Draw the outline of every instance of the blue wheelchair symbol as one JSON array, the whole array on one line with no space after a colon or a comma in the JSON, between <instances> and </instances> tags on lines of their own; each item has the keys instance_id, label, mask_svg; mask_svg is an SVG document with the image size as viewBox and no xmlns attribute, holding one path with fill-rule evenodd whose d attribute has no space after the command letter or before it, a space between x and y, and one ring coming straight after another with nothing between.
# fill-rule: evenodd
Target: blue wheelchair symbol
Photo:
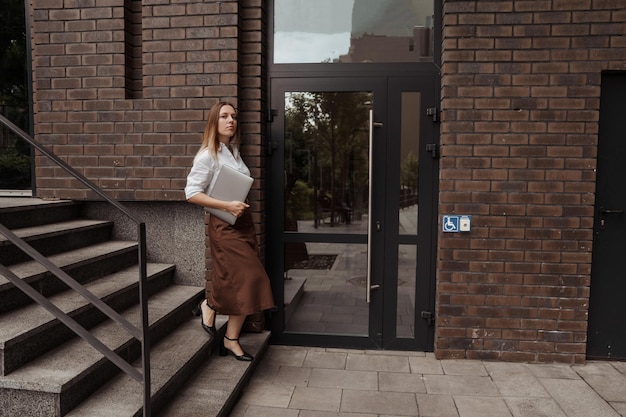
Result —
<instances>
[{"instance_id":1,"label":"blue wheelchair symbol","mask_svg":"<svg viewBox=\"0 0 626 417\"><path fill-rule=\"evenodd\" d=\"M443 224L442 226L443 232L458 232L459 230L459 217L457 216L449 216L445 215L447 216L443 216Z\"/></svg>"}]
</instances>

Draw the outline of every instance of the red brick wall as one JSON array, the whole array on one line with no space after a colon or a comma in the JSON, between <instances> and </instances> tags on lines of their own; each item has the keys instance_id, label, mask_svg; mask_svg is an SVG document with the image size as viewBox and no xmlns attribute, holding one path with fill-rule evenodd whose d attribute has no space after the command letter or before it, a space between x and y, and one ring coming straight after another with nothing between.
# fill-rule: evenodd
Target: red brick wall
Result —
<instances>
[{"instance_id":1,"label":"red brick wall","mask_svg":"<svg viewBox=\"0 0 626 417\"><path fill-rule=\"evenodd\" d=\"M438 255L436 353L439 358L470 358L579 363L584 362L590 277L596 155L601 71L626 69L626 3L622 0L565 0L463 1L445 0L444 4L440 196L439 213L473 214L472 233L463 234L440 233Z\"/></svg>"},{"instance_id":2,"label":"red brick wall","mask_svg":"<svg viewBox=\"0 0 626 417\"><path fill-rule=\"evenodd\" d=\"M120 200L183 200L185 178L200 141L208 109L214 102L223 99L233 101L240 107L245 155L255 175L260 176L262 148L261 36L262 20L261 1L161 0L31 0L36 139L51 149L88 178ZM37 196L88 199L93 195L42 156L36 159ZM254 199L260 196L260 184L256 185Z\"/></svg>"}]
</instances>

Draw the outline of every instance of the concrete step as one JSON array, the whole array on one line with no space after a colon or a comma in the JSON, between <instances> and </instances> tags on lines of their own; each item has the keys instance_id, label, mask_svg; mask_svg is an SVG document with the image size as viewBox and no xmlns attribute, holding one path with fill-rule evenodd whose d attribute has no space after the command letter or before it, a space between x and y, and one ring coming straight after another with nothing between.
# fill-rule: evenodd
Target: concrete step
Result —
<instances>
[{"instance_id":1,"label":"concrete step","mask_svg":"<svg viewBox=\"0 0 626 417\"><path fill-rule=\"evenodd\" d=\"M6 375L40 355L51 350L60 344L76 336L73 332L42 307L37 304L31 304L24 307L0 315L0 375ZM117 311L121 311L138 302L139 294L138 290L139 272L138 267L134 266L99 279L84 285L89 291ZM106 316L75 291L65 291L48 298L52 303L87 329L105 320ZM156 293L171 283L175 266L170 264L147 264L147 270L150 293Z\"/></svg>"},{"instance_id":2,"label":"concrete step","mask_svg":"<svg viewBox=\"0 0 626 417\"><path fill-rule=\"evenodd\" d=\"M240 340L243 349L255 356L253 362L243 362L235 360L231 355L220 357L213 353L208 361L198 368L197 371L178 393L161 411L155 414L159 417L188 417L192 416L215 417L227 417L232 410L254 370L261 360L267 348L271 332L266 331L259 333L243 333Z\"/></svg>"},{"instance_id":3,"label":"concrete step","mask_svg":"<svg viewBox=\"0 0 626 417\"><path fill-rule=\"evenodd\" d=\"M296 310L304 292L304 286L307 279L306 277L294 276L284 280L284 295L285 323L290 322L289 321Z\"/></svg>"},{"instance_id":4,"label":"concrete step","mask_svg":"<svg viewBox=\"0 0 626 417\"><path fill-rule=\"evenodd\" d=\"M218 348L217 340L213 338L201 329L198 320L190 320L180 326L169 335L151 349L151 386L153 414L168 401L190 375L207 360L213 350ZM104 417L142 416L143 407L143 386L125 374L120 373L86 400L68 413L66 417L75 416ZM134 365L140 369L141 364L138 360ZM223 327L223 320L219 325Z\"/></svg>"},{"instance_id":5,"label":"concrete step","mask_svg":"<svg viewBox=\"0 0 626 417\"><path fill-rule=\"evenodd\" d=\"M37 226L27 227L19 229L13 229L12 232L45 256L51 255L103 242L110 239L113 226L113 222L96 220L80 219ZM0 234L0 263L6 266L31 260L29 256L16 247L4 236Z\"/></svg>"},{"instance_id":6,"label":"concrete step","mask_svg":"<svg viewBox=\"0 0 626 417\"><path fill-rule=\"evenodd\" d=\"M76 338L30 362L7 376L0 377L0 403L10 416L48 417L62 417L110 380L121 371L101 354L80 338ZM193 337L204 342L211 337L201 331L200 326L196 320L191 321L191 310L204 295L204 289L199 287L173 285L149 298L149 316L151 340L155 348L159 345L159 341L167 337L171 345L186 349L186 345L192 344L191 340L182 336L179 330L194 326ZM130 363L140 358L140 343L116 323L108 321L91 329L92 334ZM115 410L119 403L125 402L124 398L133 396L131 391L127 392L125 387L117 390L112 400L106 401L107 416L120 416ZM169 348L159 356L153 357L153 363L157 366L174 369L178 367L175 352ZM123 316L136 326L140 326L140 306L133 306L123 312ZM96 417L92 414L76 411L72 415ZM159 380L157 369L153 364L155 380ZM137 389L141 390L141 385L132 379ZM101 394L97 394L92 400L96 400Z\"/></svg>"},{"instance_id":7,"label":"concrete step","mask_svg":"<svg viewBox=\"0 0 626 417\"><path fill-rule=\"evenodd\" d=\"M69 416L109 417L142 416L143 386L125 374L85 341L76 336L18 290L4 277L0 276L0 375L0 416L56 417ZM148 264L150 298L149 303L153 416L161 415L167 417L206 415L226 417L232 408L243 386L265 351L270 332L243 334L241 340L242 346L256 357L253 362L238 362L232 356L222 357L217 356L218 341L202 330L199 318L191 316L191 310L204 296L204 288L171 284L174 266L167 264ZM0 196L0 222L30 243L57 265L136 326L140 327L140 308L137 304L138 254L136 242L109 241L113 223L79 219L83 208L82 204L65 201L45 201L37 199L3 201ZM137 368L141 369L141 344L116 323L107 319L77 294L72 294L62 282L38 263L26 258L0 235L0 262L84 326L107 346ZM226 318L218 315L217 327L221 335L224 331ZM297 291L293 301L297 305Z\"/></svg>"},{"instance_id":8,"label":"concrete step","mask_svg":"<svg viewBox=\"0 0 626 417\"><path fill-rule=\"evenodd\" d=\"M82 204L66 200L45 200L37 198L24 198L0 197L0 223L10 229L15 229L71 220L79 217L82 210Z\"/></svg>"},{"instance_id":9,"label":"concrete step","mask_svg":"<svg viewBox=\"0 0 626 417\"><path fill-rule=\"evenodd\" d=\"M109 274L122 270L138 263L138 246L136 242L120 241L110 241L50 256L49 260L79 282L85 283ZM43 295L50 296L67 289L66 285L39 263L35 261L29 261L10 266L9 269L17 276L35 288ZM4 276L0 275L0 314L31 303L31 299L15 287Z\"/></svg>"}]
</instances>

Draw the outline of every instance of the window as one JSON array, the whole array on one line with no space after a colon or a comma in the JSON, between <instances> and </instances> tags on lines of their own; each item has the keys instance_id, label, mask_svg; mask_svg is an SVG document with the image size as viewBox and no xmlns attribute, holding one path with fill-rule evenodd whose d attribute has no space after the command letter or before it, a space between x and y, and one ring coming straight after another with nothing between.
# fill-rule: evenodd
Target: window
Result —
<instances>
[{"instance_id":1,"label":"window","mask_svg":"<svg viewBox=\"0 0 626 417\"><path fill-rule=\"evenodd\" d=\"M393 62L431 62L433 57L433 24L434 0L317 0L313 2L309 0L275 0L274 25L274 64L295 63L342 63Z\"/></svg>"}]
</instances>

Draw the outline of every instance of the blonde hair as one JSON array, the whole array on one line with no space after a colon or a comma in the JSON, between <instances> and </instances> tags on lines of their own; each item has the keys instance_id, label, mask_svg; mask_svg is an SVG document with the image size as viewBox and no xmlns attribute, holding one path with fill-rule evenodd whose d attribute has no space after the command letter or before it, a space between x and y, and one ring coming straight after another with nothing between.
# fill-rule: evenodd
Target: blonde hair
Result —
<instances>
[{"instance_id":1,"label":"blonde hair","mask_svg":"<svg viewBox=\"0 0 626 417\"><path fill-rule=\"evenodd\" d=\"M222 107L227 106L231 106L237 115L237 110L235 106L228 102L223 101L215 104L210 108L207 119L200 149L199 149L198 154L207 149L214 158L217 159L217 153L220 146L220 142L218 138L218 123ZM230 144L237 148L239 145L239 123L236 123L234 132Z\"/></svg>"}]
</instances>

